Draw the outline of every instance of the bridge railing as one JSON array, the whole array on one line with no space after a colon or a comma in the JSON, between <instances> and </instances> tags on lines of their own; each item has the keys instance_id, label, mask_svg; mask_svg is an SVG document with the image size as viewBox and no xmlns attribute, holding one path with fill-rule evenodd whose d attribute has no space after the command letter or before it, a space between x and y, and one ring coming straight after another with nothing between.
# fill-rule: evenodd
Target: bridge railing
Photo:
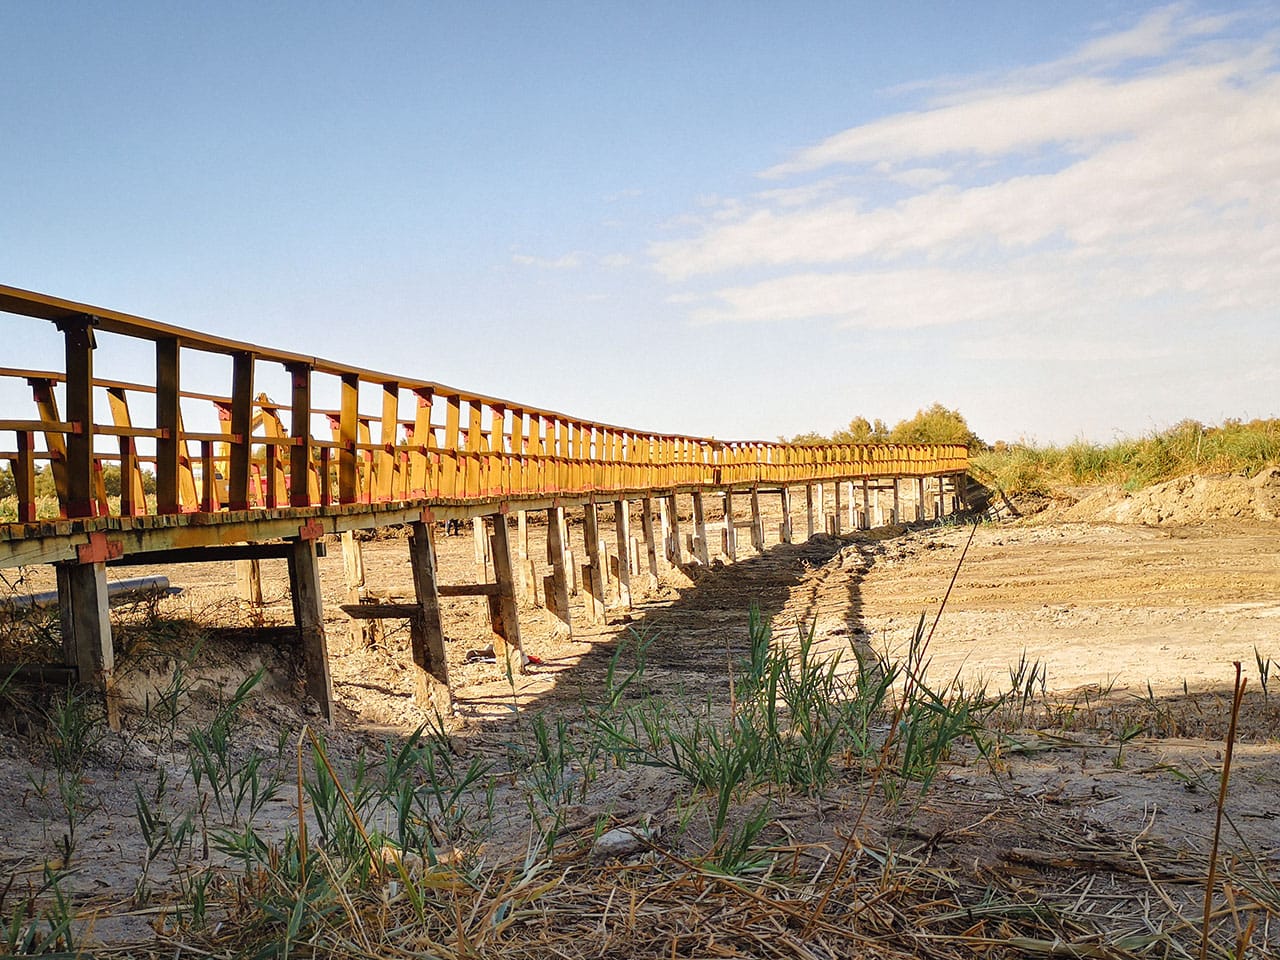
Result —
<instances>
[{"instance_id":1,"label":"bridge railing","mask_svg":"<svg viewBox=\"0 0 1280 960\"><path fill-rule=\"evenodd\" d=\"M18 523L37 521L36 467L50 463L60 517L140 516L407 502L461 503L720 486L784 485L863 477L949 475L967 470L967 452L963 445L796 445L756 441L725 441L611 425L443 385L227 339L0 285L0 311L55 324L62 334L65 361L59 370L0 369L0 381L25 380L31 402L0 417L0 461L8 460L17 487ZM154 350L154 376L119 381L95 376L94 361L99 335L148 342ZM231 369L225 392L203 394L183 389L183 355L192 352L230 357ZM289 399L276 401L254 386L265 365L285 369ZM216 413L217 431L186 430L183 413L204 421ZM120 469L120 494L107 497L106 467ZM378 413L361 410L362 390L379 395ZM312 401L323 395L337 400L330 408Z\"/></svg>"}]
</instances>

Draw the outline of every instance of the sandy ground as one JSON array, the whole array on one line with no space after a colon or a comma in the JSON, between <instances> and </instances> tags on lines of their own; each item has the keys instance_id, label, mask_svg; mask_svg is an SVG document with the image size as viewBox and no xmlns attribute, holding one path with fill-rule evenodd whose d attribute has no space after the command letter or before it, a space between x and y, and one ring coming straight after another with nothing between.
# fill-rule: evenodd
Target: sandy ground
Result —
<instances>
[{"instance_id":1,"label":"sandy ground","mask_svg":"<svg viewBox=\"0 0 1280 960\"><path fill-rule=\"evenodd\" d=\"M462 750L499 756L515 712L571 715L599 696L610 656L620 638L648 638L650 686L674 696L728 698L729 664L746 654L748 607L758 604L783 640L811 628L821 647L853 659L848 647L902 654L922 613L931 625L954 574L955 582L929 646L930 682L1009 687L1011 666L1036 663L1036 704L994 764L959 756L920 808L910 829L930 837L949 863L1019 882L1043 881L1044 865L1028 867L1017 850L1092 845L1103 859L1077 867L1090 874L1153 844L1172 860L1203 855L1210 833L1235 660L1250 678L1230 799L1235 845L1263 859L1279 858L1280 678L1271 677L1264 692L1259 666L1280 658L1280 522L1255 516L1150 525L1063 517L1078 505L1067 501L1036 517L977 525L923 524L779 544L777 502L770 502L766 552L756 557L743 530L738 563L663 570L658 584L636 574L632 608L613 607L606 624L588 624L576 599L575 637L562 639L546 612L526 600L521 617L525 649L540 662L512 678L481 651L491 641L482 600L445 600L444 611L457 713L448 723ZM138 936L152 915L126 906L141 862L132 789L165 765L180 780L179 755L126 731L126 737L85 772L89 813L80 826L73 895L100 912L98 931L107 938ZM184 591L153 609L120 611L123 681L138 707L171 676L172 660L202 625L284 624L291 616L283 561L264 563L265 610L255 613L235 597L231 565L191 565L160 570ZM352 757L362 744L406 734L427 719L412 702L406 630L391 623L382 644L370 649L354 642L338 605L346 600L340 548L334 543L321 564L338 718L330 740L336 756ZM0 735L0 871L33 883L46 859L57 858L63 830L49 787L49 764L29 708L15 703L10 691ZM209 640L194 664L193 717L260 664L268 674L245 716L245 740L268 749L307 715L289 648L240 634ZM609 811L620 820L663 815L675 787L638 771L609 789ZM364 543L367 583L376 590L409 594L406 541L389 536ZM443 583L473 582L478 575L470 534L437 539ZM820 803L798 799L795 814L810 830L831 829ZM532 523L530 552L540 577L545 571L543 527ZM264 817L286 824L292 811L284 803L269 805ZM156 622L170 624L168 646L154 642ZM574 552L582 558L580 523L573 525ZM1125 499L1110 493L1095 513Z\"/></svg>"}]
</instances>

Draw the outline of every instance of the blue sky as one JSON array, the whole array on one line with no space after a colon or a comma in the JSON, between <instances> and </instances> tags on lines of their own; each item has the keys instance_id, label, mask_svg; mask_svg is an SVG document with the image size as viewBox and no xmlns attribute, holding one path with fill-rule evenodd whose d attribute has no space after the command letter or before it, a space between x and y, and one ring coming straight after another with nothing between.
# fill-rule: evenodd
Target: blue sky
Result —
<instances>
[{"instance_id":1,"label":"blue sky","mask_svg":"<svg viewBox=\"0 0 1280 960\"><path fill-rule=\"evenodd\" d=\"M857 414L895 421L936 400L960 409L983 438L1059 441L1141 433L1179 420L1280 415L1280 15L1271 4L793 3L53 3L16 1L0 5L0 131L0 281L226 335L429 379L611 422L739 439L837 428ZM57 339L1 314L2 366L50 366ZM103 349L100 372L125 379L135 358ZM218 389L195 364L188 387Z\"/></svg>"}]
</instances>

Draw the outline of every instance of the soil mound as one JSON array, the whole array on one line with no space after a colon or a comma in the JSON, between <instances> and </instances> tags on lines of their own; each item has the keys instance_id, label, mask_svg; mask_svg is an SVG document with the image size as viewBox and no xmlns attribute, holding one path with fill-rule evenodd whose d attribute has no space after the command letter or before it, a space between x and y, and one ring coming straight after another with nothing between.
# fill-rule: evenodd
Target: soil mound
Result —
<instances>
[{"instance_id":1,"label":"soil mound","mask_svg":"<svg viewBox=\"0 0 1280 960\"><path fill-rule=\"evenodd\" d=\"M1136 491L1128 491L1114 486L1079 492L1080 496L1066 495L1040 514L1039 518L1056 522L1101 522L1150 525L1172 524L1190 525L1229 520L1252 520L1275 521L1280 519L1280 467L1266 467L1252 478L1235 475L1189 475Z\"/></svg>"}]
</instances>

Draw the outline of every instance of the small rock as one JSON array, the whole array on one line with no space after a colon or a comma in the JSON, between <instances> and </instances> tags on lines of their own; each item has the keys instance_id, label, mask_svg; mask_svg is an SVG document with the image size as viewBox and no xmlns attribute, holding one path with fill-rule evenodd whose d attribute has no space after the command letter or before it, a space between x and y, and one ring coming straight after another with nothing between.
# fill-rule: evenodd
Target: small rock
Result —
<instances>
[{"instance_id":1,"label":"small rock","mask_svg":"<svg viewBox=\"0 0 1280 960\"><path fill-rule=\"evenodd\" d=\"M607 831L596 840L592 847L589 858L594 863L599 863L614 859L621 859L646 850L648 846L647 842L651 837L650 831L635 827L623 827Z\"/></svg>"}]
</instances>

